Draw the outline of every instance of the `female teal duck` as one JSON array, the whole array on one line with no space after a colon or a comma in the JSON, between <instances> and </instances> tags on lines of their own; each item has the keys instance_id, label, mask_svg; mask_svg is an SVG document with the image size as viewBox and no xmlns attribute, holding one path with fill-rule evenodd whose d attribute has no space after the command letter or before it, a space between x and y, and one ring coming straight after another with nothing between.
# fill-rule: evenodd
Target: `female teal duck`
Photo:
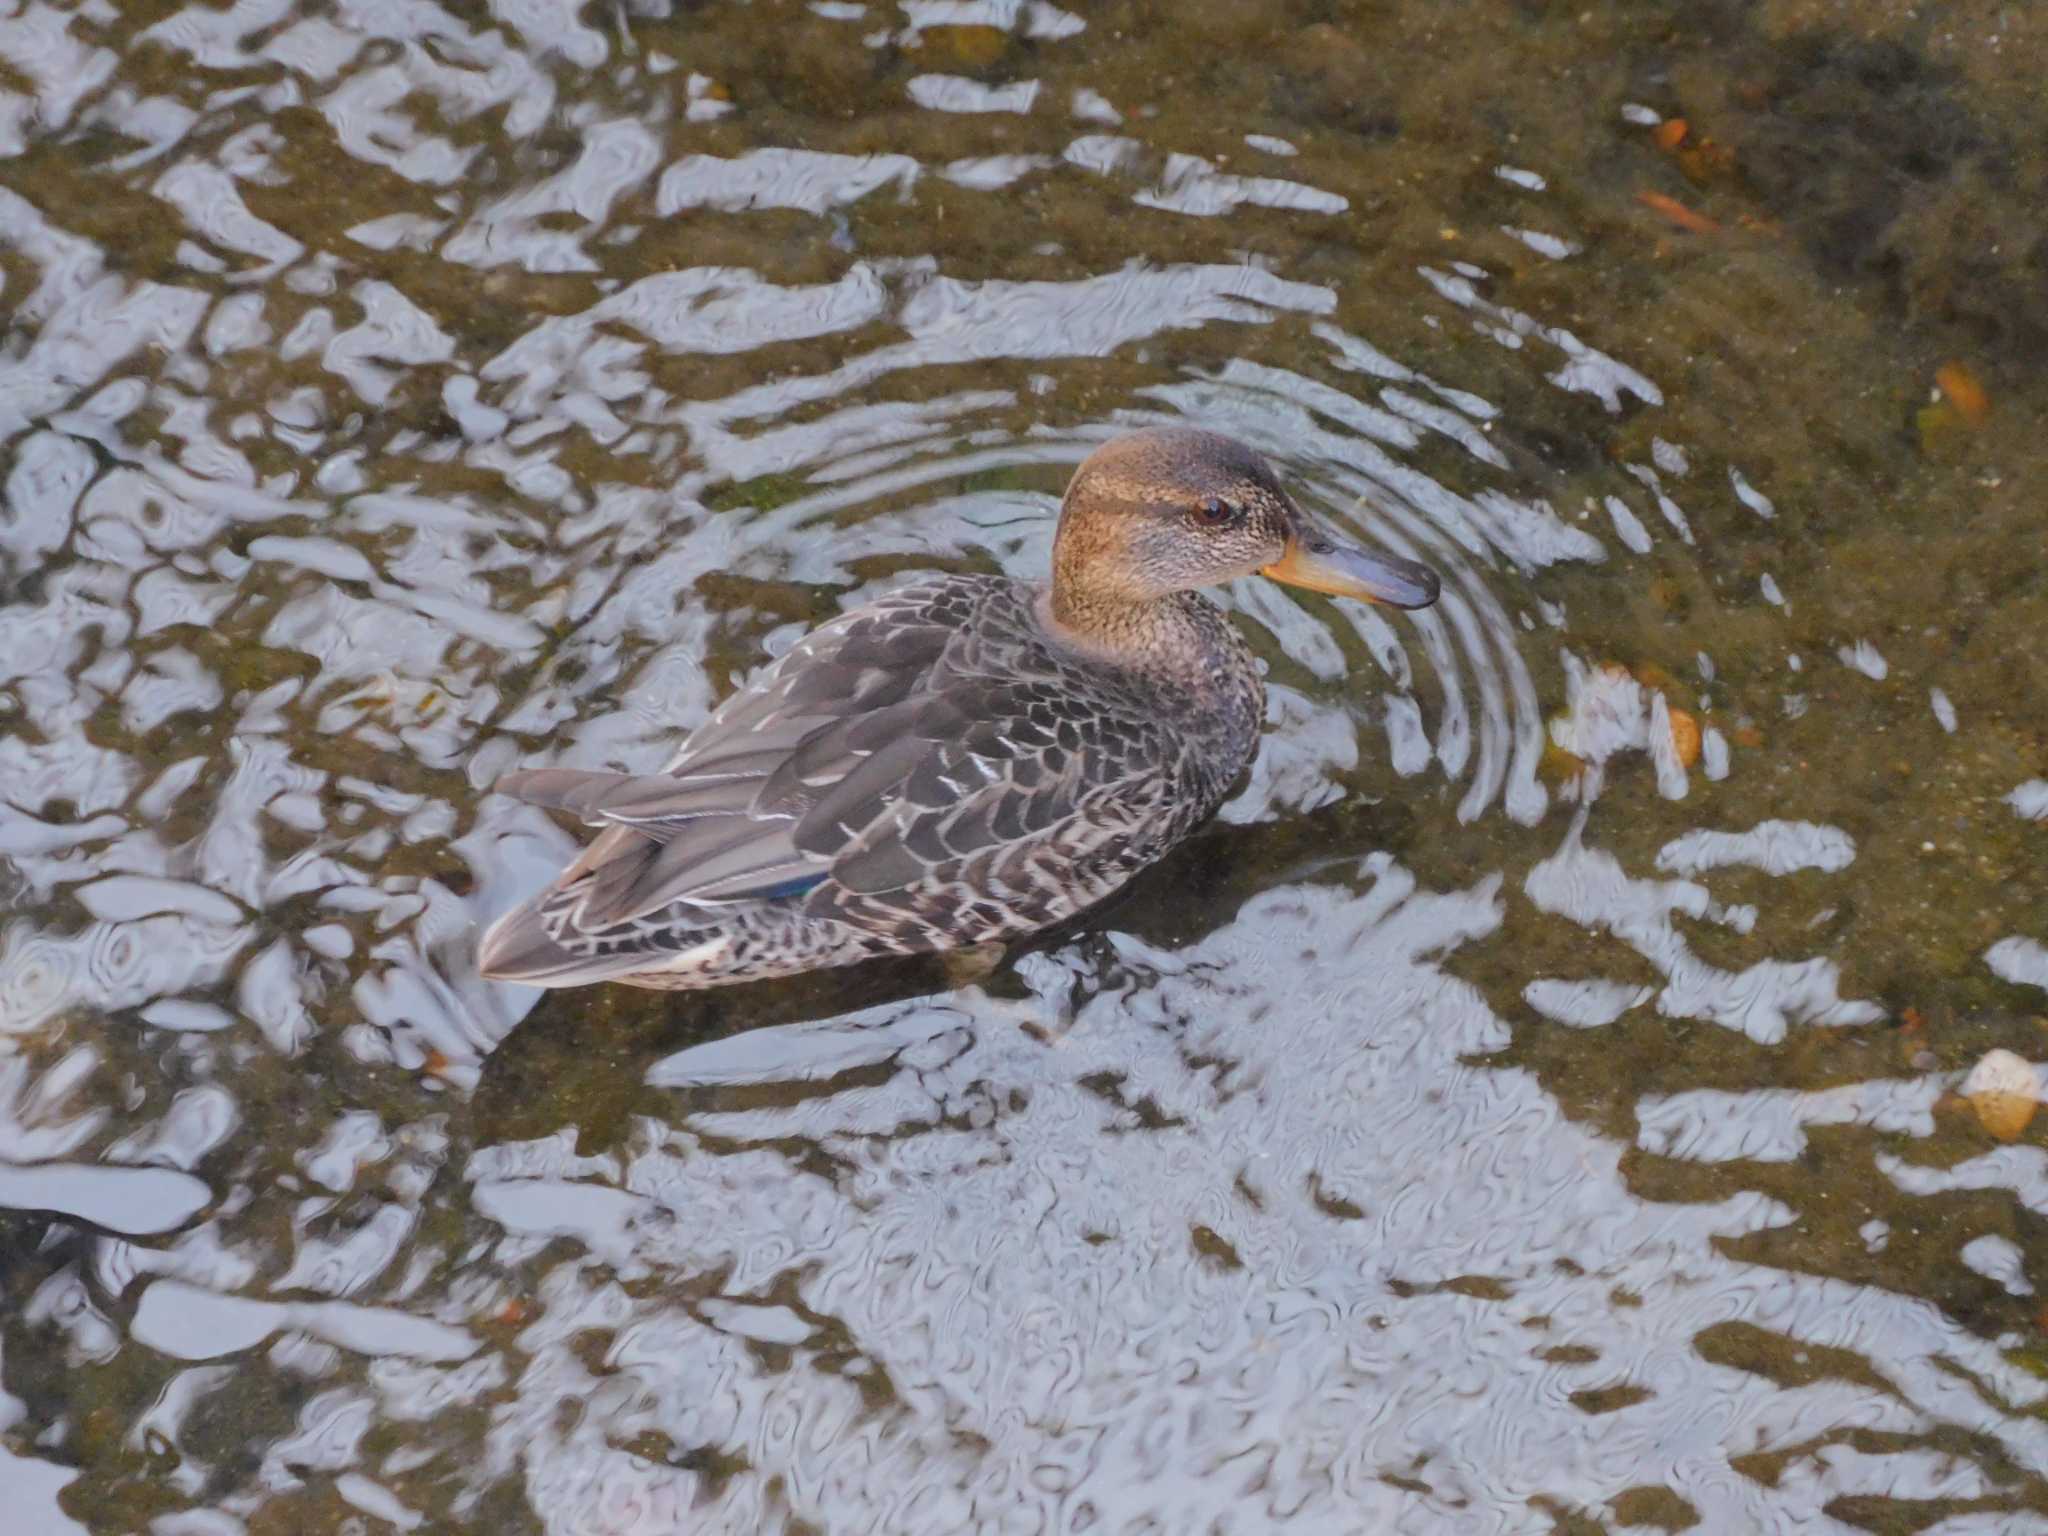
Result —
<instances>
[{"instance_id":1,"label":"female teal duck","mask_svg":"<svg viewBox=\"0 0 2048 1536\"><path fill-rule=\"evenodd\" d=\"M1195 590L1254 572L1310 589L1415 609L1435 602L1440 583L1427 567L1342 545L1302 514L1257 453L1226 437L1188 429L1154 429L1112 440L1081 464L1064 496L1048 584L969 574L925 578L824 624L722 705L659 775L540 769L506 775L497 788L605 829L545 892L497 920L481 941L483 975L548 988L610 980L663 989L699 988L900 954L1003 942L1062 920L1102 899L1177 843L1214 810L1255 754L1265 698L1256 660L1221 611Z\"/></svg>"}]
</instances>

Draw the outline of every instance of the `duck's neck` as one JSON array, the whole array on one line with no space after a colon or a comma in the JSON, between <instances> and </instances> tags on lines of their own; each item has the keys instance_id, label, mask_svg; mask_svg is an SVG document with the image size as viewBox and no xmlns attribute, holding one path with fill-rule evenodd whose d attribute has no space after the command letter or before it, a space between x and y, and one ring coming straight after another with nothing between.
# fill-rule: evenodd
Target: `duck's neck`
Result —
<instances>
[{"instance_id":1,"label":"duck's neck","mask_svg":"<svg viewBox=\"0 0 2048 1536\"><path fill-rule=\"evenodd\" d=\"M1211 675L1217 663L1218 629L1228 625L1215 606L1194 592L1176 592L1149 598L1085 583L1062 581L1058 569L1041 599L1041 613L1050 632L1073 648L1131 669L1193 680Z\"/></svg>"}]
</instances>

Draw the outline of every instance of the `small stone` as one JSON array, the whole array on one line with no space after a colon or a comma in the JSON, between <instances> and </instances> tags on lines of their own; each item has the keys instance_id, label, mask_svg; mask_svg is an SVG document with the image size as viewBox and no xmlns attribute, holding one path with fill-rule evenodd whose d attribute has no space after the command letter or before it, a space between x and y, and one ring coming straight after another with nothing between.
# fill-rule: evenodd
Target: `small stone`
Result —
<instances>
[{"instance_id":1,"label":"small stone","mask_svg":"<svg viewBox=\"0 0 2048 1536\"><path fill-rule=\"evenodd\" d=\"M1986 1130L2001 1141L2016 1141L2032 1119L2042 1094L2038 1071L2029 1061L2008 1050L1995 1049L1987 1053L1971 1071L1960 1089Z\"/></svg>"},{"instance_id":2,"label":"small stone","mask_svg":"<svg viewBox=\"0 0 2048 1536\"><path fill-rule=\"evenodd\" d=\"M926 46L958 66L970 70L986 69L1001 59L1011 44L1011 34L995 26L982 24L948 25L929 27L923 34Z\"/></svg>"}]
</instances>

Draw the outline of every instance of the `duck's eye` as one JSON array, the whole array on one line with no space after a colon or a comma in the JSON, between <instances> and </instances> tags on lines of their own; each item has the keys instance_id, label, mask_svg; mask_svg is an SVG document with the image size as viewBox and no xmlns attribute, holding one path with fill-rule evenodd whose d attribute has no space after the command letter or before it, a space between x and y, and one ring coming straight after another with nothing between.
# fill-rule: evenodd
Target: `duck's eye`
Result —
<instances>
[{"instance_id":1,"label":"duck's eye","mask_svg":"<svg viewBox=\"0 0 2048 1536\"><path fill-rule=\"evenodd\" d=\"M1236 510L1231 504L1220 498L1210 498L1194 507L1195 522L1206 527L1219 527L1229 523L1236 516Z\"/></svg>"}]
</instances>

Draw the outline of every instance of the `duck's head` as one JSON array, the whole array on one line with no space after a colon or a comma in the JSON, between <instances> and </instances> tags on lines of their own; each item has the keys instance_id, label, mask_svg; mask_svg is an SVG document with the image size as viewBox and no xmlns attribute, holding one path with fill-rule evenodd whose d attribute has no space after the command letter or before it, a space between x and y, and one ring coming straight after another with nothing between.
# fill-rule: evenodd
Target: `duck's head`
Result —
<instances>
[{"instance_id":1,"label":"duck's head","mask_svg":"<svg viewBox=\"0 0 2048 1536\"><path fill-rule=\"evenodd\" d=\"M1176 594L1256 573L1308 589L1414 610L1435 603L1441 587L1436 573L1419 563L1350 546L1301 511L1259 454L1228 436L1186 428L1152 428L1114 439L1092 453L1075 472L1065 496L1053 550L1053 616L1077 627L1094 628L1117 613Z\"/></svg>"}]
</instances>

